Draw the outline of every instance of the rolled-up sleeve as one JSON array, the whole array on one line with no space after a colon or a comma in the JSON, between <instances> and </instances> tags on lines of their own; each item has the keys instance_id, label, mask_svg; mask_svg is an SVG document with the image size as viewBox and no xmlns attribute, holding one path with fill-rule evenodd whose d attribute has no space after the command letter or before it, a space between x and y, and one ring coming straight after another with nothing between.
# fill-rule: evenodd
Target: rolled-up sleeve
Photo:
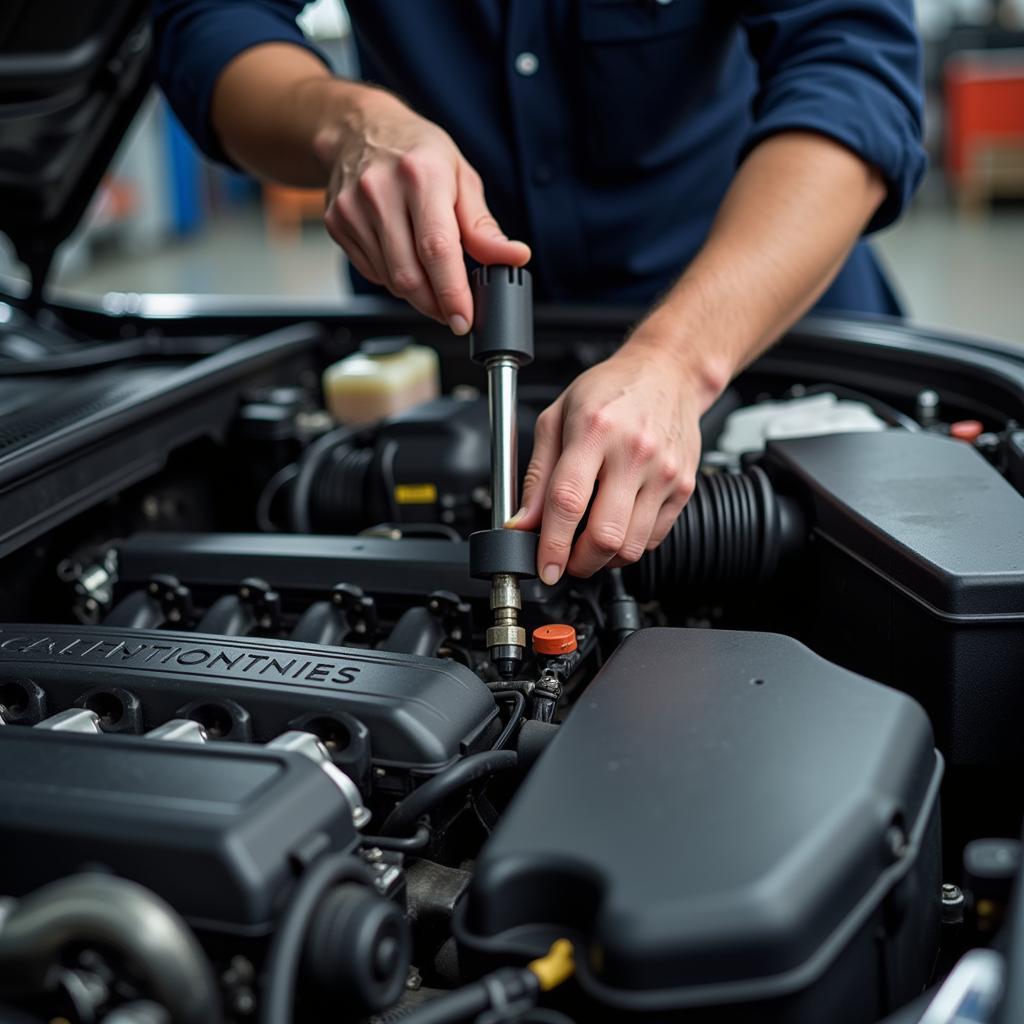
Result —
<instances>
[{"instance_id":1,"label":"rolled-up sleeve","mask_svg":"<svg viewBox=\"0 0 1024 1024\"><path fill-rule=\"evenodd\" d=\"M289 42L303 47L324 59L306 39L295 21L305 5L303 0L153 0L152 11L155 36L155 54L157 79L179 119L202 150L212 158L229 163L212 129L210 110L213 91L219 75L231 60L252 46L272 42Z\"/></svg>"},{"instance_id":2,"label":"rolled-up sleeve","mask_svg":"<svg viewBox=\"0 0 1024 1024\"><path fill-rule=\"evenodd\" d=\"M812 131L835 139L878 169L887 183L888 195L867 228L874 231L893 222L908 204L923 177L927 161L922 145L923 104L921 42L914 21L913 0L744 0L742 18L751 51L759 67L759 88L754 107L754 124L744 154L771 135L789 131Z\"/></svg>"}]
</instances>

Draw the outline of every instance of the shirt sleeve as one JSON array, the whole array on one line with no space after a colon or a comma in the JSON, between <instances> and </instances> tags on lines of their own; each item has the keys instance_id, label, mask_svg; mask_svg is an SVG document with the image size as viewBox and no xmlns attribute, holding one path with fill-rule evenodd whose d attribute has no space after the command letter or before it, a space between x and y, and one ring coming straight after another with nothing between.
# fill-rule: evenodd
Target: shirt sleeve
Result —
<instances>
[{"instance_id":1,"label":"shirt sleeve","mask_svg":"<svg viewBox=\"0 0 1024 1024\"><path fill-rule=\"evenodd\" d=\"M152 0L157 80L181 122L203 152L215 160L230 164L213 130L210 118L212 94L219 75L231 60L247 49L267 42L287 42L303 47L323 60L323 56L306 39L295 21L305 5L305 0Z\"/></svg>"},{"instance_id":2,"label":"shirt sleeve","mask_svg":"<svg viewBox=\"0 0 1024 1024\"><path fill-rule=\"evenodd\" d=\"M839 142L881 171L889 192L867 229L874 232L898 219L924 177L927 159L922 145L923 103L921 42L914 21L913 0L743 0L741 18L751 51L759 67L759 88L754 107L754 125L743 155L769 136L795 130L818 132Z\"/></svg>"}]
</instances>

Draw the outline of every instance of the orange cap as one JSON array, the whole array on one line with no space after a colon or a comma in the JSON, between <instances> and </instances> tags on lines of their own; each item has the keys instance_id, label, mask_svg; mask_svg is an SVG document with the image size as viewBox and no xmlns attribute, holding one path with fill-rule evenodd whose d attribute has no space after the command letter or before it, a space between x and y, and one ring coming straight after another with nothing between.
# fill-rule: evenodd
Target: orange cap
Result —
<instances>
[{"instance_id":1,"label":"orange cap","mask_svg":"<svg viewBox=\"0 0 1024 1024\"><path fill-rule=\"evenodd\" d=\"M973 444L984 431L984 426L979 420L961 420L950 425L950 437Z\"/></svg>"},{"instance_id":2,"label":"orange cap","mask_svg":"<svg viewBox=\"0 0 1024 1024\"><path fill-rule=\"evenodd\" d=\"M557 655L571 653L577 649L577 641L575 627L565 624L550 624L536 628L532 636L534 653L545 655Z\"/></svg>"}]
</instances>

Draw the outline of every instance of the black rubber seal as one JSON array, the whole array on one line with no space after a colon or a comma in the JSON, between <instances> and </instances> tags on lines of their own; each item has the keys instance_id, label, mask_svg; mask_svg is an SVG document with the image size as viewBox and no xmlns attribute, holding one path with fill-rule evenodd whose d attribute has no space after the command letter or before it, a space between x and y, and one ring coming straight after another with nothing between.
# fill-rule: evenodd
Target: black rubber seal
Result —
<instances>
[{"instance_id":1,"label":"black rubber seal","mask_svg":"<svg viewBox=\"0 0 1024 1024\"><path fill-rule=\"evenodd\" d=\"M502 528L476 532L470 535L470 575L477 579L489 579L495 575L505 573L528 579L536 577L536 564L538 537L536 533Z\"/></svg>"}]
</instances>

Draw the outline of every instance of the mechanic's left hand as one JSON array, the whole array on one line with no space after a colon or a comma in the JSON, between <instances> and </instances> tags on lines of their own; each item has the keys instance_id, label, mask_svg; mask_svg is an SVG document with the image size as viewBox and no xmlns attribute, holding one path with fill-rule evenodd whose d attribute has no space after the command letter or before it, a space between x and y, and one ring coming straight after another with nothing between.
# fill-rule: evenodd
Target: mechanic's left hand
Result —
<instances>
[{"instance_id":1,"label":"mechanic's left hand","mask_svg":"<svg viewBox=\"0 0 1024 1024\"><path fill-rule=\"evenodd\" d=\"M519 529L540 530L537 573L546 584L555 583L565 570L575 577L589 577L604 566L617 567L632 563L663 540L692 493L700 454L699 419L709 403L677 352L634 336L612 357L581 374L537 420L533 455L524 482L522 508L508 525ZM587 509L596 483L600 484L583 533L573 546L573 536Z\"/></svg>"}]
</instances>

